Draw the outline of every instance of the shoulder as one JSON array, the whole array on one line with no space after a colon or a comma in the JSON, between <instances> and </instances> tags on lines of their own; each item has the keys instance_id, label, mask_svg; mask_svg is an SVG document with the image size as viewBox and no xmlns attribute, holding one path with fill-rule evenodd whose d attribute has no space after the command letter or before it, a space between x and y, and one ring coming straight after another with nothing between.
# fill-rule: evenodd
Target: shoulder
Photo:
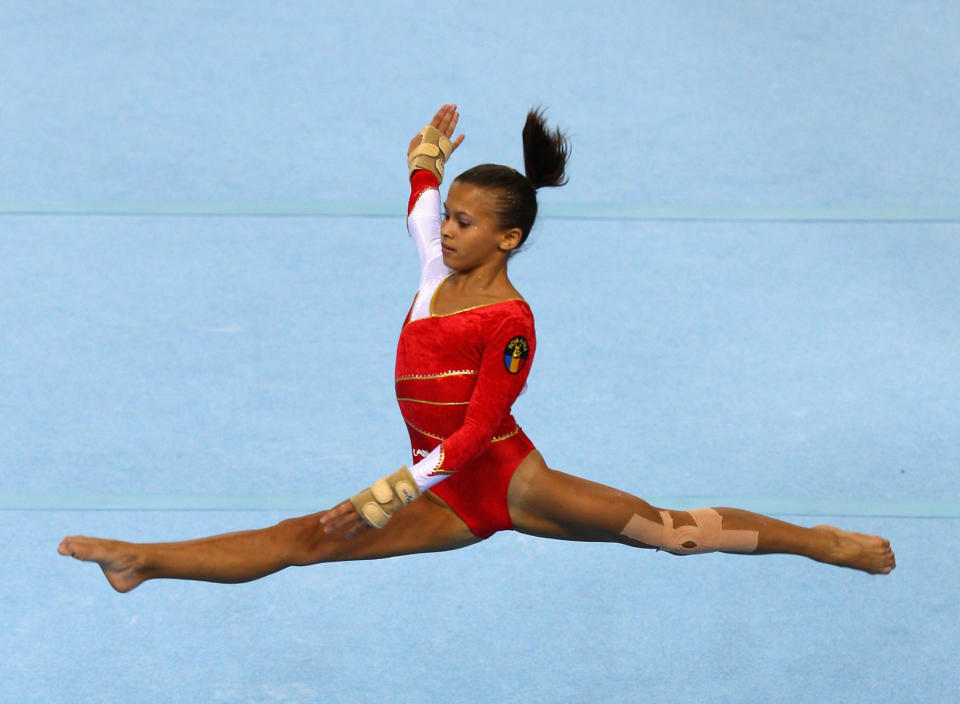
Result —
<instances>
[{"instance_id":1,"label":"shoulder","mask_svg":"<svg viewBox=\"0 0 960 704\"><path fill-rule=\"evenodd\" d=\"M520 321L528 322L532 325L534 319L532 309L526 300L518 297L505 300L479 307L477 309L483 312L485 317L489 323L496 325L509 321L519 322Z\"/></svg>"},{"instance_id":2,"label":"shoulder","mask_svg":"<svg viewBox=\"0 0 960 704\"><path fill-rule=\"evenodd\" d=\"M526 321L532 326L534 319L532 309L525 299L520 298L504 302L507 309L505 315L519 320Z\"/></svg>"},{"instance_id":3,"label":"shoulder","mask_svg":"<svg viewBox=\"0 0 960 704\"><path fill-rule=\"evenodd\" d=\"M485 335L489 340L500 342L504 339L511 339L515 337L520 337L532 344L535 337L535 325L533 313L528 303L521 299L505 301L485 309L486 315Z\"/></svg>"}]
</instances>

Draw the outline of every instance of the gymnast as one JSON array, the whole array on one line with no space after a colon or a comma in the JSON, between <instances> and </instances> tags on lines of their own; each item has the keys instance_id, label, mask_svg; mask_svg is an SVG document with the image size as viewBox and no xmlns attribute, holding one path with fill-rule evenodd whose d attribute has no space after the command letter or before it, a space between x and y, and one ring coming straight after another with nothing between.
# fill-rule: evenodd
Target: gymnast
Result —
<instances>
[{"instance_id":1,"label":"gymnast","mask_svg":"<svg viewBox=\"0 0 960 704\"><path fill-rule=\"evenodd\" d=\"M537 215L537 188L563 186L570 142L559 129L548 129L542 111L530 111L522 133L525 175L507 166L485 164L473 167L455 178L442 205L439 190L447 160L463 141L464 134L451 141L459 116L455 105L443 105L428 126L412 139L407 153L411 187L406 226L420 256L420 285L399 337L395 375L396 396L411 439L412 462L327 511L285 520L271 527L173 543L139 544L77 536L64 538L58 553L98 563L114 589L127 593L148 579L173 578L236 584L257 579L291 566L460 549L505 529L560 540L609 542L685 555L720 551L743 554L793 554L874 574L888 574L896 565L888 540L823 525L806 528L735 508L702 508L685 511L655 507L631 494L551 469L509 413L525 384L537 346L531 309L508 278L508 259L524 244Z\"/></svg>"}]
</instances>

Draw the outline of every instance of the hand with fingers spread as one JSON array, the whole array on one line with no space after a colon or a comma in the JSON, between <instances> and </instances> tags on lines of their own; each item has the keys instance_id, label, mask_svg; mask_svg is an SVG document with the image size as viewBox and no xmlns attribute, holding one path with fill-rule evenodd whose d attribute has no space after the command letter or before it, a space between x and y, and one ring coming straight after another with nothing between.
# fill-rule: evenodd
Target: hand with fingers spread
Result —
<instances>
[{"instance_id":1,"label":"hand with fingers spread","mask_svg":"<svg viewBox=\"0 0 960 704\"><path fill-rule=\"evenodd\" d=\"M464 140L465 135L460 134L454 141L450 141L459 119L459 115L454 104L445 104L437 112L430 123L411 139L408 149L408 167L411 175L415 170L422 169L429 171L437 177L438 183L442 182L445 163Z\"/></svg>"},{"instance_id":2,"label":"hand with fingers spread","mask_svg":"<svg viewBox=\"0 0 960 704\"><path fill-rule=\"evenodd\" d=\"M350 538L360 532L364 527L383 528L388 522L395 511L411 503L421 496L421 491L409 469L405 465L391 474L376 481L373 485L335 507L320 519L326 533L346 530L345 537Z\"/></svg>"},{"instance_id":3,"label":"hand with fingers spread","mask_svg":"<svg viewBox=\"0 0 960 704\"><path fill-rule=\"evenodd\" d=\"M351 538L360 533L371 528L371 527L356 510L350 500L346 500L329 510L319 519L324 528L324 532L328 534L343 531L344 538Z\"/></svg>"}]
</instances>

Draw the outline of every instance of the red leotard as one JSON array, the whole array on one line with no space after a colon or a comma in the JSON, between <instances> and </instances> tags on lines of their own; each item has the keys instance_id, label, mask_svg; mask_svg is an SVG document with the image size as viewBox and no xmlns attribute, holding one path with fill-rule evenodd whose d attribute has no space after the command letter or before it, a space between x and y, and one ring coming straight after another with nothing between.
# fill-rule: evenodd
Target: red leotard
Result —
<instances>
[{"instance_id":1,"label":"red leotard","mask_svg":"<svg viewBox=\"0 0 960 704\"><path fill-rule=\"evenodd\" d=\"M445 501L478 537L485 538L500 530L513 529L507 505L507 492L513 472L534 447L509 412L526 381L535 349L534 321L529 306L523 300L508 300L443 316L429 314L412 320L414 307L404 323L398 344L395 373L397 399L410 435L414 465L414 474L427 472L432 481L443 478L429 489ZM424 191L438 186L428 171L414 172L411 212ZM419 294L434 294L439 284L426 288L422 284Z\"/></svg>"}]
</instances>

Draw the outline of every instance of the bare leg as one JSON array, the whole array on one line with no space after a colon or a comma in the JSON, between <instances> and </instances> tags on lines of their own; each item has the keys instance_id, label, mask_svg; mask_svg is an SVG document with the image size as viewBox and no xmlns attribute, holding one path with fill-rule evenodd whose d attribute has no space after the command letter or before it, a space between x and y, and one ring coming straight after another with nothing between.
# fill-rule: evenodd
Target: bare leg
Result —
<instances>
[{"instance_id":1,"label":"bare leg","mask_svg":"<svg viewBox=\"0 0 960 704\"><path fill-rule=\"evenodd\" d=\"M287 520L268 528L233 533L182 542L141 544L76 536L65 538L57 549L61 554L98 563L111 585L119 592L130 591L148 579L173 578L228 583L252 581L291 566L333 561L374 559L421 552L443 551L466 546L478 540L452 510L429 495L397 512L387 526L380 530L366 530L348 540L340 534L325 534L320 523L321 513Z\"/></svg>"},{"instance_id":2,"label":"bare leg","mask_svg":"<svg viewBox=\"0 0 960 704\"><path fill-rule=\"evenodd\" d=\"M517 530L539 536L571 540L617 542L638 547L654 548L627 536L622 532L635 514L655 523L661 522L659 509L625 492L549 469L536 451L523 461L511 483L509 497L510 514ZM875 574L888 574L895 566L895 558L888 541L880 537L849 532L830 526L801 527L759 514L732 508L715 508L722 517L724 530L756 531L758 535L757 547L751 554L796 554L829 564L853 568ZM695 525L692 516L688 512L669 510L675 527Z\"/></svg>"}]
</instances>

